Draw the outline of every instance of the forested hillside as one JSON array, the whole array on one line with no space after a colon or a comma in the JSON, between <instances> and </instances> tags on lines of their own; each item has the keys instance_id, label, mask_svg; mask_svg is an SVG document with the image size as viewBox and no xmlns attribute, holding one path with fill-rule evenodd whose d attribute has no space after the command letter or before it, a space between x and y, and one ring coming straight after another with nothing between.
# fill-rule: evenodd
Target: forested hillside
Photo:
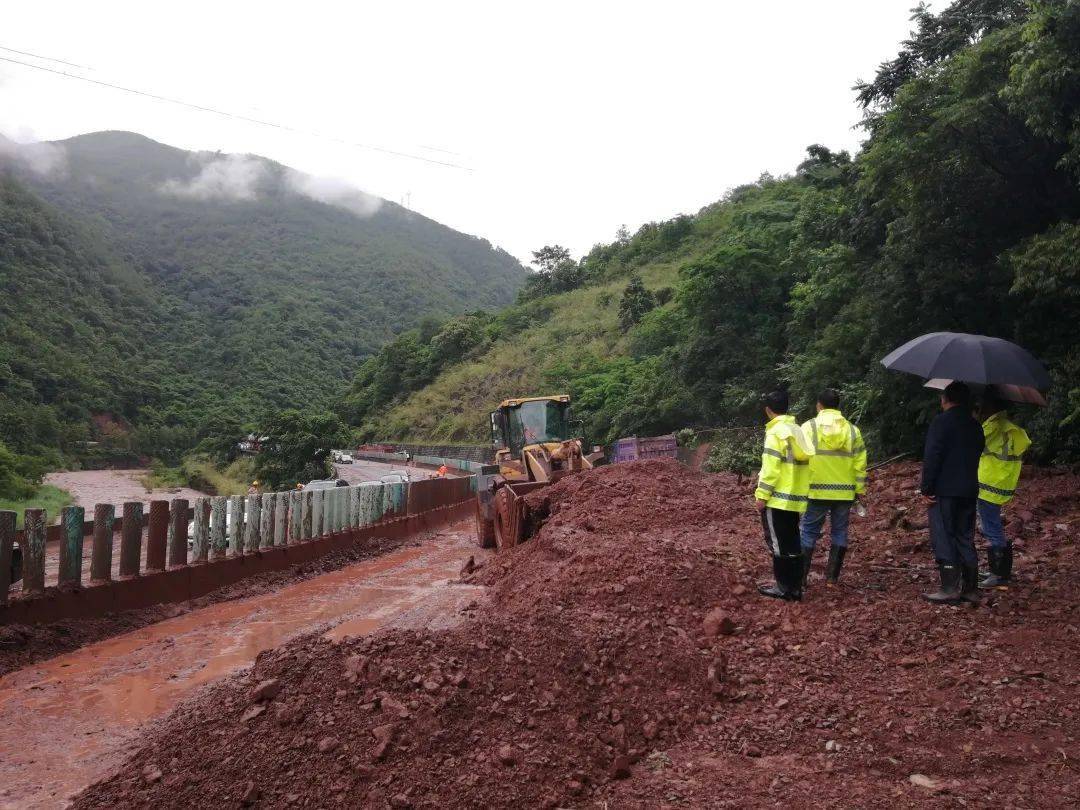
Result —
<instances>
[{"instance_id":1,"label":"forested hillside","mask_svg":"<svg viewBox=\"0 0 1080 810\"><path fill-rule=\"evenodd\" d=\"M877 453L917 447L934 402L915 379L884 371L879 358L909 338L934 330L977 332L1014 339L1040 356L1052 369L1051 407L1019 416L1034 431L1041 459L1080 459L1080 344L1074 330L1080 311L1080 3L960 0L938 14L917 10L916 29L899 54L856 90L865 113L866 144L855 158L815 145L791 177L763 177L695 215L648 227L573 261L555 249L536 254L541 272L530 281L517 306L483 322L460 359L445 362L424 334L407 335L363 365L342 407L345 415L370 438L484 439L486 411L502 397L570 390L594 440L694 426L750 425L759 420L759 392L779 384L790 386L805 414L821 386L839 386ZM390 396L376 384L395 353L405 351L421 370ZM647 290L673 286L671 301ZM646 289L632 282L639 273Z\"/></svg>"},{"instance_id":2,"label":"forested hillside","mask_svg":"<svg viewBox=\"0 0 1080 810\"><path fill-rule=\"evenodd\" d=\"M146 454L172 461L207 437L233 436L283 407L324 408L333 403L361 361L403 330L427 318L510 303L527 274L515 259L481 239L461 234L393 204L253 156L187 153L128 132L90 134L29 150L24 161L15 147L0 151L0 248L0 442L23 457L14 463L27 470L94 456L127 459Z\"/></svg>"}]
</instances>

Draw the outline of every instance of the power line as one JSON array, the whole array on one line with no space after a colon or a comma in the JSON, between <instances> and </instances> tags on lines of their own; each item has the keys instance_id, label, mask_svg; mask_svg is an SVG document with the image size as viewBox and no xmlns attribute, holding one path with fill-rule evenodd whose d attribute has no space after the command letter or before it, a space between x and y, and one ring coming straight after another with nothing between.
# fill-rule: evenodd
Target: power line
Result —
<instances>
[{"instance_id":1,"label":"power line","mask_svg":"<svg viewBox=\"0 0 1080 810\"><path fill-rule=\"evenodd\" d=\"M33 64L0 55L0 61L6 62L112 89L143 97L258 125L332 141L345 145L369 150L435 165L472 172L472 167L363 143L350 141L337 137L300 129L287 125L234 113L165 96L118 85L61 70Z\"/></svg>"},{"instance_id":2,"label":"power line","mask_svg":"<svg viewBox=\"0 0 1080 810\"><path fill-rule=\"evenodd\" d=\"M54 58L19 50L3 46L0 46L0 50L18 54L38 59L59 63L86 70L93 70L93 68L64 60Z\"/></svg>"}]
</instances>

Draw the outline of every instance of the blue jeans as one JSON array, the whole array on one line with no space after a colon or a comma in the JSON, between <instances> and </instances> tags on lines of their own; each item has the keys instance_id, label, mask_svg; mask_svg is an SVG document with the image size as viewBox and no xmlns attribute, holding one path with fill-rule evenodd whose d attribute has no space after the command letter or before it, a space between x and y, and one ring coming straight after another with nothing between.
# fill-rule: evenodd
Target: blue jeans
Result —
<instances>
[{"instance_id":1,"label":"blue jeans","mask_svg":"<svg viewBox=\"0 0 1080 810\"><path fill-rule=\"evenodd\" d=\"M819 500L811 499L800 524L801 545L804 550L812 551L821 537L826 517L830 519L830 544L846 549L848 542L848 528L852 501Z\"/></svg>"},{"instance_id":2,"label":"blue jeans","mask_svg":"<svg viewBox=\"0 0 1080 810\"><path fill-rule=\"evenodd\" d=\"M980 499L977 502L978 515L981 532L988 542L991 548L1005 548L1008 544L1004 529L1002 517L1002 506Z\"/></svg>"}]
</instances>

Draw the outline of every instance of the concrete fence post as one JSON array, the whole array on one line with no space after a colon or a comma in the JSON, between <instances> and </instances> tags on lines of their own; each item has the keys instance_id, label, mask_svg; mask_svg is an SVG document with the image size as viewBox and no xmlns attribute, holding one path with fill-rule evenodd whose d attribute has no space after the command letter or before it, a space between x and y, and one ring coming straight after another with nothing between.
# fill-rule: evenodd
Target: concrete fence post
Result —
<instances>
[{"instance_id":1,"label":"concrete fence post","mask_svg":"<svg viewBox=\"0 0 1080 810\"><path fill-rule=\"evenodd\" d=\"M359 487L353 486L348 489L348 517L347 524L350 529L356 528L358 524L359 506Z\"/></svg>"},{"instance_id":2,"label":"concrete fence post","mask_svg":"<svg viewBox=\"0 0 1080 810\"><path fill-rule=\"evenodd\" d=\"M239 556L243 554L244 548L244 496L231 496L229 500L229 522L228 530L229 542L229 551L232 556Z\"/></svg>"},{"instance_id":3,"label":"concrete fence post","mask_svg":"<svg viewBox=\"0 0 1080 810\"><path fill-rule=\"evenodd\" d=\"M153 500L150 504L147 535L146 570L155 572L165 570L166 564L167 546L169 526L169 502L164 500Z\"/></svg>"},{"instance_id":4,"label":"concrete fence post","mask_svg":"<svg viewBox=\"0 0 1080 810\"><path fill-rule=\"evenodd\" d=\"M261 498L256 493L246 496L245 548L245 553L252 553L258 550L260 544Z\"/></svg>"},{"instance_id":5,"label":"concrete fence post","mask_svg":"<svg viewBox=\"0 0 1080 810\"><path fill-rule=\"evenodd\" d=\"M82 581L83 535L83 526L85 518L85 508L77 506L63 507L61 514L61 539L59 561L58 584L80 586Z\"/></svg>"},{"instance_id":6,"label":"concrete fence post","mask_svg":"<svg viewBox=\"0 0 1080 810\"><path fill-rule=\"evenodd\" d=\"M285 545L286 539L286 531L288 520L289 492L276 493L273 497L275 502L274 513L273 546L281 546Z\"/></svg>"},{"instance_id":7,"label":"concrete fence post","mask_svg":"<svg viewBox=\"0 0 1080 810\"><path fill-rule=\"evenodd\" d=\"M193 564L201 564L207 562L209 549L210 515L210 497L201 497L194 500L194 515L191 562Z\"/></svg>"},{"instance_id":8,"label":"concrete fence post","mask_svg":"<svg viewBox=\"0 0 1080 810\"><path fill-rule=\"evenodd\" d=\"M211 500L210 546L212 559L225 558L227 551L227 519L226 514L227 498L223 496L215 496Z\"/></svg>"},{"instance_id":9,"label":"concrete fence post","mask_svg":"<svg viewBox=\"0 0 1080 810\"><path fill-rule=\"evenodd\" d=\"M3 509L0 513L0 605L5 605L8 600L11 582L13 550L16 531L17 512Z\"/></svg>"},{"instance_id":10,"label":"concrete fence post","mask_svg":"<svg viewBox=\"0 0 1080 810\"><path fill-rule=\"evenodd\" d=\"M311 539L313 535L313 515L314 495L313 491L308 490L301 493L302 499L301 534L301 540L305 541Z\"/></svg>"},{"instance_id":11,"label":"concrete fence post","mask_svg":"<svg viewBox=\"0 0 1080 810\"><path fill-rule=\"evenodd\" d=\"M274 493L265 493L261 497L260 534L260 547L264 548L273 545L273 536L276 500Z\"/></svg>"},{"instance_id":12,"label":"concrete fence post","mask_svg":"<svg viewBox=\"0 0 1080 810\"><path fill-rule=\"evenodd\" d=\"M303 493L298 490L294 490L289 493L290 505L289 544L296 543L302 539L302 509Z\"/></svg>"},{"instance_id":13,"label":"concrete fence post","mask_svg":"<svg viewBox=\"0 0 1080 810\"><path fill-rule=\"evenodd\" d=\"M168 565L170 568L186 566L188 557L188 510L189 504L187 499L173 499L170 504L167 546Z\"/></svg>"},{"instance_id":14,"label":"concrete fence post","mask_svg":"<svg viewBox=\"0 0 1080 810\"><path fill-rule=\"evenodd\" d=\"M24 513L23 583L22 589L24 593L43 593L45 584L45 573L44 566L46 531L46 513L44 509L26 509Z\"/></svg>"},{"instance_id":15,"label":"concrete fence post","mask_svg":"<svg viewBox=\"0 0 1080 810\"><path fill-rule=\"evenodd\" d=\"M312 492L311 523L311 537L320 537L323 533L324 490L315 490Z\"/></svg>"},{"instance_id":16,"label":"concrete fence post","mask_svg":"<svg viewBox=\"0 0 1080 810\"><path fill-rule=\"evenodd\" d=\"M90 577L92 582L106 582L112 579L112 568L115 514L115 506L111 504L96 504L94 508L94 518Z\"/></svg>"},{"instance_id":17,"label":"concrete fence post","mask_svg":"<svg viewBox=\"0 0 1080 810\"><path fill-rule=\"evenodd\" d=\"M122 510L122 518L119 573L121 577L134 577L139 575L142 540L143 520L143 504L139 502L124 502Z\"/></svg>"},{"instance_id":18,"label":"concrete fence post","mask_svg":"<svg viewBox=\"0 0 1080 810\"><path fill-rule=\"evenodd\" d=\"M326 533L330 534L337 533L340 528L341 502L342 488L336 488L329 491L331 493L330 497L329 524L328 529Z\"/></svg>"}]
</instances>

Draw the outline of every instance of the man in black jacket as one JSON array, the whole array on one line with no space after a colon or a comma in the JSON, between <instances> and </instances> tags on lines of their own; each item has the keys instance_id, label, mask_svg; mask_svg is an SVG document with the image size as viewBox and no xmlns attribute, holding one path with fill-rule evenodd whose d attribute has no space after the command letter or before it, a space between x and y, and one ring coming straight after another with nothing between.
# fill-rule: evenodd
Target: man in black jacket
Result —
<instances>
[{"instance_id":1,"label":"man in black jacket","mask_svg":"<svg viewBox=\"0 0 1080 810\"><path fill-rule=\"evenodd\" d=\"M942 412L932 421L926 437L920 492L929 500L929 524L932 548L939 568L941 587L938 592L923 595L929 602L953 604L963 601L978 603L978 558L974 542L979 460L984 446L983 430L971 413L971 391L962 382L954 382L947 386L941 397Z\"/></svg>"}]
</instances>

